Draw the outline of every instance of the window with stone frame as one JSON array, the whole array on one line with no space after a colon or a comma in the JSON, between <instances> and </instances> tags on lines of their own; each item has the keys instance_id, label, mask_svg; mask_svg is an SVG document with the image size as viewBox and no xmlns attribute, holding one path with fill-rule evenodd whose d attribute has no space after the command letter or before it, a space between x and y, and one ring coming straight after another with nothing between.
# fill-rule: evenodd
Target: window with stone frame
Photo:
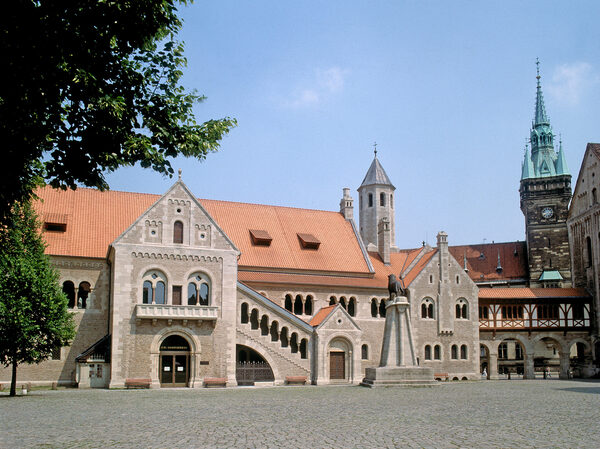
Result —
<instances>
[{"instance_id":1,"label":"window with stone frame","mask_svg":"<svg viewBox=\"0 0 600 449\"><path fill-rule=\"evenodd\" d=\"M502 342L498 347L498 359L507 359L508 357L508 345L506 342Z\"/></svg>"},{"instance_id":2,"label":"window with stone frame","mask_svg":"<svg viewBox=\"0 0 600 449\"><path fill-rule=\"evenodd\" d=\"M439 345L435 345L434 348L434 360L441 360L441 346Z\"/></svg>"},{"instance_id":3,"label":"window with stone frame","mask_svg":"<svg viewBox=\"0 0 600 449\"><path fill-rule=\"evenodd\" d=\"M173 229L173 243L178 244L182 244L183 242L183 223L178 220L174 222Z\"/></svg>"},{"instance_id":4,"label":"window with stone frame","mask_svg":"<svg viewBox=\"0 0 600 449\"><path fill-rule=\"evenodd\" d=\"M432 360L431 347L430 345L426 345L424 349L424 359L427 360Z\"/></svg>"},{"instance_id":5,"label":"window with stone frame","mask_svg":"<svg viewBox=\"0 0 600 449\"><path fill-rule=\"evenodd\" d=\"M151 270L146 272L142 278L142 304L166 304L167 302L166 291L167 279L164 273L158 270Z\"/></svg>"},{"instance_id":6,"label":"window with stone frame","mask_svg":"<svg viewBox=\"0 0 600 449\"><path fill-rule=\"evenodd\" d=\"M455 360L458 359L458 347L455 343L451 348L451 359Z\"/></svg>"},{"instance_id":7,"label":"window with stone frame","mask_svg":"<svg viewBox=\"0 0 600 449\"><path fill-rule=\"evenodd\" d=\"M466 320L469 318L468 315L468 304L465 298L459 298L456 303L456 319L462 319Z\"/></svg>"},{"instance_id":8,"label":"window with stone frame","mask_svg":"<svg viewBox=\"0 0 600 449\"><path fill-rule=\"evenodd\" d=\"M424 298L421 303L421 318L424 319L434 319L434 303L432 299L430 298Z\"/></svg>"},{"instance_id":9,"label":"window with stone frame","mask_svg":"<svg viewBox=\"0 0 600 449\"><path fill-rule=\"evenodd\" d=\"M367 344L363 344L361 348L361 359L364 360L368 360L369 357L368 352L368 346Z\"/></svg>"},{"instance_id":10,"label":"window with stone frame","mask_svg":"<svg viewBox=\"0 0 600 449\"><path fill-rule=\"evenodd\" d=\"M71 281L65 281L63 284L62 288L63 294L64 292L67 297L68 301L68 308L74 308L76 303L76 299L75 288L74 283Z\"/></svg>"},{"instance_id":11,"label":"window with stone frame","mask_svg":"<svg viewBox=\"0 0 600 449\"><path fill-rule=\"evenodd\" d=\"M460 357L463 361L464 360L468 359L468 350L467 345L463 344L460 348Z\"/></svg>"},{"instance_id":12,"label":"window with stone frame","mask_svg":"<svg viewBox=\"0 0 600 449\"><path fill-rule=\"evenodd\" d=\"M211 300L210 295L211 289L211 283L209 278L205 273L197 272L188 277L188 305L211 306Z\"/></svg>"}]
</instances>

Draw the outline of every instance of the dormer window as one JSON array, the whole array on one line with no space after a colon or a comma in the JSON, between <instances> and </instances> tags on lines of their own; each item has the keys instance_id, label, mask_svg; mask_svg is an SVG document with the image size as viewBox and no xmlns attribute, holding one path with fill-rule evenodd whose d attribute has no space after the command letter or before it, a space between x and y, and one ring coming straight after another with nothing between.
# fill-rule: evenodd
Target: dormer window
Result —
<instances>
[{"instance_id":1,"label":"dormer window","mask_svg":"<svg viewBox=\"0 0 600 449\"><path fill-rule=\"evenodd\" d=\"M319 239L313 235L312 234L304 233L298 233L297 235L301 244L302 248L309 249L318 249L321 243Z\"/></svg>"},{"instance_id":2,"label":"dormer window","mask_svg":"<svg viewBox=\"0 0 600 449\"><path fill-rule=\"evenodd\" d=\"M45 222L43 228L45 231L54 232L59 232L63 233L66 232L66 223L57 223Z\"/></svg>"},{"instance_id":3,"label":"dormer window","mask_svg":"<svg viewBox=\"0 0 600 449\"><path fill-rule=\"evenodd\" d=\"M270 246L271 242L272 242L272 238L268 232L264 230L249 230L251 238L253 245L260 246Z\"/></svg>"},{"instance_id":4,"label":"dormer window","mask_svg":"<svg viewBox=\"0 0 600 449\"><path fill-rule=\"evenodd\" d=\"M44 216L43 230L50 232L59 232L63 233L66 232L67 222L67 216L63 214L49 213Z\"/></svg>"}]
</instances>

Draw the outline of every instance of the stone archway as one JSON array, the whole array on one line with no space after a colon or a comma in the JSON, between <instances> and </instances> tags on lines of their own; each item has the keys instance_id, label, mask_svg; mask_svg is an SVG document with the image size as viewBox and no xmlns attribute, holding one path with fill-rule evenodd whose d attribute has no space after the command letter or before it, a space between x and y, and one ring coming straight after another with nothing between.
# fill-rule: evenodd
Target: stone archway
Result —
<instances>
[{"instance_id":1,"label":"stone archway","mask_svg":"<svg viewBox=\"0 0 600 449\"><path fill-rule=\"evenodd\" d=\"M172 334L163 339L160 346L159 353L159 380L161 388L168 387L189 387L191 365L191 356L190 345L186 338L177 334Z\"/></svg>"},{"instance_id":2,"label":"stone archway","mask_svg":"<svg viewBox=\"0 0 600 449\"><path fill-rule=\"evenodd\" d=\"M326 365L328 369L329 381L334 383L339 382L349 382L353 377L352 344L346 338L340 337L333 337L330 341L327 347L327 356L328 362Z\"/></svg>"},{"instance_id":3,"label":"stone archway","mask_svg":"<svg viewBox=\"0 0 600 449\"><path fill-rule=\"evenodd\" d=\"M554 377L562 377L561 372L568 373L568 351L565 358L565 353L562 342L553 336L545 335L540 335L533 340L533 354L534 368L535 372L540 374L543 378Z\"/></svg>"},{"instance_id":4,"label":"stone archway","mask_svg":"<svg viewBox=\"0 0 600 449\"><path fill-rule=\"evenodd\" d=\"M488 346L482 342L480 344L480 374L486 378L486 379L490 379L491 373L491 363L490 350Z\"/></svg>"},{"instance_id":5,"label":"stone archway","mask_svg":"<svg viewBox=\"0 0 600 449\"><path fill-rule=\"evenodd\" d=\"M569 370L566 375L570 378L572 377L579 378L587 378L592 376L597 372L593 367L593 362L592 345L584 339L580 338L576 338L568 342L569 348Z\"/></svg>"},{"instance_id":6,"label":"stone archway","mask_svg":"<svg viewBox=\"0 0 600 449\"><path fill-rule=\"evenodd\" d=\"M162 379L161 375L164 370L161 355L164 352L162 347L164 342L172 336L176 336L182 338L187 344L189 348L187 352L189 356L187 363L187 387L197 387L201 385L201 380L198 376L199 370L198 366L200 358L200 344L196 335L190 332L190 329L182 326L177 325L169 328L165 328L156 334L153 338L150 350L151 359L152 387L157 388L161 387ZM170 352L186 352L185 350L179 349Z\"/></svg>"},{"instance_id":7,"label":"stone archway","mask_svg":"<svg viewBox=\"0 0 600 449\"><path fill-rule=\"evenodd\" d=\"M255 385L256 382L274 382L275 379L272 367L266 359L257 351L250 347L238 344L236 347L236 381L239 386L248 385Z\"/></svg>"},{"instance_id":8,"label":"stone archway","mask_svg":"<svg viewBox=\"0 0 600 449\"><path fill-rule=\"evenodd\" d=\"M509 379L519 376L523 376L523 378L533 378L533 366L529 367L528 360L529 353L527 352L525 343L517 336L505 336L499 341L496 354L497 362L497 369L495 370L499 376L505 376Z\"/></svg>"}]
</instances>

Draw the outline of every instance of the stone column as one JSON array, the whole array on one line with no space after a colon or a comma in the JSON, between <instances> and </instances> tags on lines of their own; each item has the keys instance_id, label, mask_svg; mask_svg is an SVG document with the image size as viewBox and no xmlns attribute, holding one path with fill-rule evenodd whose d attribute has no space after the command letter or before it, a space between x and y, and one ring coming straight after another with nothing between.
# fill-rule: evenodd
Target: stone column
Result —
<instances>
[{"instance_id":1,"label":"stone column","mask_svg":"<svg viewBox=\"0 0 600 449\"><path fill-rule=\"evenodd\" d=\"M498 357L497 353L491 353L490 351L488 361L489 359L488 366L488 375L490 380L497 380L499 379L498 368Z\"/></svg>"},{"instance_id":2,"label":"stone column","mask_svg":"<svg viewBox=\"0 0 600 449\"><path fill-rule=\"evenodd\" d=\"M524 372L523 379L535 379L534 363L534 359L533 356L534 355L526 354L524 358Z\"/></svg>"},{"instance_id":3,"label":"stone column","mask_svg":"<svg viewBox=\"0 0 600 449\"><path fill-rule=\"evenodd\" d=\"M564 352L560 351L559 353L560 359L560 365L559 378L562 379L568 379L569 377L570 361L570 353L568 352Z\"/></svg>"}]
</instances>

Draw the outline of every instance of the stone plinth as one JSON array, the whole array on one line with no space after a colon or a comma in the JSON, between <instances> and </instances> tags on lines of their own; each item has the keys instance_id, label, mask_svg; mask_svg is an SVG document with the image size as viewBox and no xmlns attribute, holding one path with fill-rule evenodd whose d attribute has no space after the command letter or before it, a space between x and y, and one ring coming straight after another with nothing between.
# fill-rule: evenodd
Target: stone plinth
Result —
<instances>
[{"instance_id":1,"label":"stone plinth","mask_svg":"<svg viewBox=\"0 0 600 449\"><path fill-rule=\"evenodd\" d=\"M366 368L365 377L361 383L361 385L369 387L394 386L423 386L436 385L437 383L433 378L434 373L432 368L415 366L389 367Z\"/></svg>"},{"instance_id":2,"label":"stone plinth","mask_svg":"<svg viewBox=\"0 0 600 449\"><path fill-rule=\"evenodd\" d=\"M433 369L431 368L417 366L410 319L410 304L405 296L393 296L386 303L386 318L381 355L380 366L376 368L367 368L361 385L369 387L386 386L418 386L435 385Z\"/></svg>"}]
</instances>

